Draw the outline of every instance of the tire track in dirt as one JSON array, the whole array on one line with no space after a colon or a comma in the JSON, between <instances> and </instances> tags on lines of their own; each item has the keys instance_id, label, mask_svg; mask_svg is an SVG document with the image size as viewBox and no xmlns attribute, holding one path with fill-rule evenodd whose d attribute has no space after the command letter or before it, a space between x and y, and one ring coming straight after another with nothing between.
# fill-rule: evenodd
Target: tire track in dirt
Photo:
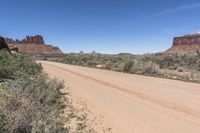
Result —
<instances>
[{"instance_id":1,"label":"tire track in dirt","mask_svg":"<svg viewBox=\"0 0 200 133\"><path fill-rule=\"evenodd\" d=\"M128 94L139 98L146 101L154 103L165 108L169 109L192 116L192 117L200 119L200 113L198 111L192 110L192 109L182 105L178 105L178 104L162 100L163 99L158 99L154 97L150 97L142 93L130 90L126 88L119 86L113 84L105 81L99 80L95 78L85 75L78 73L62 67L52 64L47 64L60 69L75 75L83 78L103 85L108 86L112 88L123 92ZM200 123L195 121L189 121L200 126Z\"/></svg>"}]
</instances>

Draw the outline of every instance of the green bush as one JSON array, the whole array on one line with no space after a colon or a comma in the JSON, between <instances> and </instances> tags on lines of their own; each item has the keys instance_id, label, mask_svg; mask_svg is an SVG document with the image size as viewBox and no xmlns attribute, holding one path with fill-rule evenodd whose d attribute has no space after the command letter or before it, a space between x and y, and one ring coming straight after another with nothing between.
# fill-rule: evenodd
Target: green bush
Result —
<instances>
[{"instance_id":1,"label":"green bush","mask_svg":"<svg viewBox=\"0 0 200 133\"><path fill-rule=\"evenodd\" d=\"M41 65L38 64L33 60L27 56L21 55L21 54L13 56L15 55L12 55L12 57L9 53L2 51L0 51L0 79L5 79L16 78L22 74L20 73L25 73L31 75L33 75L41 72L42 68Z\"/></svg>"}]
</instances>

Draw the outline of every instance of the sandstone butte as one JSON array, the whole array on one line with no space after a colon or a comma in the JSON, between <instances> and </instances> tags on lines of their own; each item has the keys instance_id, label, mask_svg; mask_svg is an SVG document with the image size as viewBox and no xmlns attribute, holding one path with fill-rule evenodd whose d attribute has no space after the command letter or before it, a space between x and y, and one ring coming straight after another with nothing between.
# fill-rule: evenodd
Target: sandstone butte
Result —
<instances>
[{"instance_id":1,"label":"sandstone butte","mask_svg":"<svg viewBox=\"0 0 200 133\"><path fill-rule=\"evenodd\" d=\"M45 44L43 37L40 35L37 35L33 36L25 36L27 37L21 40L18 39L14 40L10 38L5 38L6 43L12 48L12 47L16 47L18 48L18 52L20 53L35 54L52 54L56 55L59 54L63 54L63 53L59 48L52 45L49 45Z\"/></svg>"},{"instance_id":2,"label":"sandstone butte","mask_svg":"<svg viewBox=\"0 0 200 133\"><path fill-rule=\"evenodd\" d=\"M177 54L175 53L180 54L200 54L199 51L200 53L200 33L196 33L198 34L191 34L180 37L175 37L173 41L173 46L171 48L164 52L164 53L171 54Z\"/></svg>"}]
</instances>

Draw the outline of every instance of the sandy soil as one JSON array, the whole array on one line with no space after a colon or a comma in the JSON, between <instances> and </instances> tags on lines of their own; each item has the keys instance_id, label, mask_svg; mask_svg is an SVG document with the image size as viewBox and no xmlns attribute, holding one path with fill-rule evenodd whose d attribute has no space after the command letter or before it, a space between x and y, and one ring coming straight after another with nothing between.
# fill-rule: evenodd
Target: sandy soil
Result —
<instances>
[{"instance_id":1,"label":"sandy soil","mask_svg":"<svg viewBox=\"0 0 200 133\"><path fill-rule=\"evenodd\" d=\"M67 86L69 87L72 94L72 98L77 99L81 98L85 101L90 112L88 115L91 118L97 118L96 121L105 127L111 127L113 133L196 133L200 132L200 84L191 83L166 79L163 79L122 73L104 70L95 69L56 63L41 61L42 65L47 73L52 76L64 80ZM98 128L97 131L102 132ZM98 126L94 128L101 127Z\"/></svg>"}]
</instances>

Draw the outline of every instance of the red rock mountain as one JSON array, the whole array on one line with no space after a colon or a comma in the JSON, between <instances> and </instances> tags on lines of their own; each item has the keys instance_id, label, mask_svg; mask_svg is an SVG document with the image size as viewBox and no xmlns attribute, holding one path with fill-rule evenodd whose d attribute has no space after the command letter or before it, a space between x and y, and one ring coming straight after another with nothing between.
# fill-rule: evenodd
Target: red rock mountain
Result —
<instances>
[{"instance_id":1,"label":"red rock mountain","mask_svg":"<svg viewBox=\"0 0 200 133\"><path fill-rule=\"evenodd\" d=\"M176 53L181 54L196 54L199 50L200 52L200 34L198 33L199 34L184 35L186 36L179 37L175 37L173 42L173 46L169 49L166 51L165 52L165 53L174 54Z\"/></svg>"},{"instance_id":2,"label":"red rock mountain","mask_svg":"<svg viewBox=\"0 0 200 133\"><path fill-rule=\"evenodd\" d=\"M22 53L35 54L63 54L63 53L59 48L52 45L46 45L42 36L38 35L34 36L26 36L26 38L21 40L14 40L9 38L5 38L6 41L10 47L16 47L18 48L18 52Z\"/></svg>"}]
</instances>

